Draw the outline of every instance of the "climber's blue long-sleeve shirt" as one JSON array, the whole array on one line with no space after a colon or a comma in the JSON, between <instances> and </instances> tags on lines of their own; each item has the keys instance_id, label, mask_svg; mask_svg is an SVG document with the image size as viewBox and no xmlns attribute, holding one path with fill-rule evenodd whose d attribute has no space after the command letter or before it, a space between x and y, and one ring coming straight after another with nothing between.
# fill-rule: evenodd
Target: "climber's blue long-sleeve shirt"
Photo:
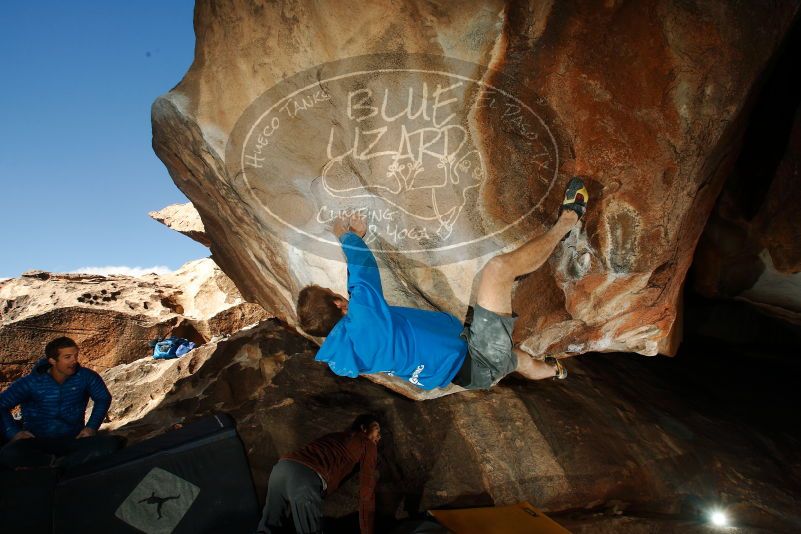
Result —
<instances>
[{"instance_id":1,"label":"climber's blue long-sleeve shirt","mask_svg":"<svg viewBox=\"0 0 801 534\"><path fill-rule=\"evenodd\" d=\"M0 394L0 415L2 419L3 431L7 439L11 439L18 432L24 429L38 437L47 438L74 437L86 426L95 430L99 428L111 404L111 396L102 379L96 372L79 366L75 374L68 377L62 384L58 384L48 372L49 365L46 360L41 360L30 374L18 379ZM10 410L18 405L22 406L23 429L21 428L11 415ZM84 425L87 404L89 397L94 401L94 407L88 422Z\"/></svg>"},{"instance_id":2,"label":"climber's blue long-sleeve shirt","mask_svg":"<svg viewBox=\"0 0 801 534\"><path fill-rule=\"evenodd\" d=\"M360 374L387 373L400 377L423 389L432 389L448 385L461 367L467 352L467 344L460 336L463 326L457 318L448 313L393 306L389 306L384 298L377 263L364 241L352 232L346 232L340 239L348 262L348 290L350 297L347 314L332 329L316 356L317 361L326 362L334 373L344 376L355 377Z\"/></svg>"}]
</instances>

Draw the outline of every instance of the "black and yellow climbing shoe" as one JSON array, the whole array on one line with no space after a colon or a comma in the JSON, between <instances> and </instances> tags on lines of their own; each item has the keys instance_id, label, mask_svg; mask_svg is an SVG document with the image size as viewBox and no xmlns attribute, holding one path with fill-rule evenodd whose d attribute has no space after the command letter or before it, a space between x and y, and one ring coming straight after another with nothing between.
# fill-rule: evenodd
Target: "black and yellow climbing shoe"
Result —
<instances>
[{"instance_id":1,"label":"black and yellow climbing shoe","mask_svg":"<svg viewBox=\"0 0 801 534\"><path fill-rule=\"evenodd\" d=\"M589 197L586 187L583 181L580 177L576 176L571 179L566 188L563 202L560 208L559 215L566 210L574 211L578 215L579 219L585 214L587 204Z\"/></svg>"},{"instance_id":2,"label":"black and yellow climbing shoe","mask_svg":"<svg viewBox=\"0 0 801 534\"><path fill-rule=\"evenodd\" d=\"M554 356L547 356L543 359L545 363L553 367L555 371L554 379L562 380L566 378L568 374L566 367Z\"/></svg>"}]
</instances>

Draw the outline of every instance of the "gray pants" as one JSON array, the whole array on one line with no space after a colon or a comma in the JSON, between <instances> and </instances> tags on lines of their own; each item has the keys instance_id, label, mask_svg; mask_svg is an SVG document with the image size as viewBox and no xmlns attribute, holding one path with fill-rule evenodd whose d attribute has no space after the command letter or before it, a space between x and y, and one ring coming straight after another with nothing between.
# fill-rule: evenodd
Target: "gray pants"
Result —
<instances>
[{"instance_id":1,"label":"gray pants","mask_svg":"<svg viewBox=\"0 0 801 534\"><path fill-rule=\"evenodd\" d=\"M476 303L472 320L469 326L465 328L461 335L468 342L468 352L462 367L453 380L454 383L467 389L488 389L493 386L504 377L515 370L517 366L517 358L513 351L512 334L516 320L515 316L503 316L482 307Z\"/></svg>"},{"instance_id":2,"label":"gray pants","mask_svg":"<svg viewBox=\"0 0 801 534\"><path fill-rule=\"evenodd\" d=\"M300 463L289 460L280 460L274 467L269 477L267 497L261 520L256 531L272 534L286 531L287 519L291 516L296 533L301 534L322 533L322 516L323 486L319 475L313 470Z\"/></svg>"}]
</instances>

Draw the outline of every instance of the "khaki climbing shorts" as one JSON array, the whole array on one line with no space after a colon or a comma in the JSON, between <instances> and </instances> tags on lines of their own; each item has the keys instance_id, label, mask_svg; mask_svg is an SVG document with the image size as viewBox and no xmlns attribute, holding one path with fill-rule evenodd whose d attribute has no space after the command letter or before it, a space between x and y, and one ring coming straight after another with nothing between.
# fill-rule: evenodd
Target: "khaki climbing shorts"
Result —
<instances>
[{"instance_id":1,"label":"khaki climbing shorts","mask_svg":"<svg viewBox=\"0 0 801 534\"><path fill-rule=\"evenodd\" d=\"M453 383L467 389L489 389L504 377L515 370L517 366L517 358L513 351L512 333L516 317L499 315L476 304L474 310L472 322L461 332L461 337L467 341L468 351L461 369L453 379Z\"/></svg>"}]
</instances>

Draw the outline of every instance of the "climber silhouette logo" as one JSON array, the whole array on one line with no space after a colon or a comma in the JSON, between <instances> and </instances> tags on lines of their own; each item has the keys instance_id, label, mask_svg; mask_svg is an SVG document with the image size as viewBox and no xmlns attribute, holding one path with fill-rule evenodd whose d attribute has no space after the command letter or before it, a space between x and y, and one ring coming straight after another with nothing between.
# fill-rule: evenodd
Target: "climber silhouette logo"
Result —
<instances>
[{"instance_id":1,"label":"climber silhouette logo","mask_svg":"<svg viewBox=\"0 0 801 534\"><path fill-rule=\"evenodd\" d=\"M366 219L368 230L365 240L375 252L417 256L429 263L447 264L497 251L509 234L515 240L528 231L531 215L541 208L558 177L560 145L551 126L553 113L545 101L514 81L482 66L440 56L379 54L350 58L320 65L285 79L252 102L228 137L225 162L235 192L270 233L297 247L326 257L341 258L339 244L329 231L330 223L340 215L358 214Z\"/></svg>"},{"instance_id":2,"label":"climber silhouette logo","mask_svg":"<svg viewBox=\"0 0 801 534\"><path fill-rule=\"evenodd\" d=\"M115 515L120 520L146 534L153 534L172 531L189 511L200 492L200 488L188 481L162 468L154 467L144 477L129 494L116 510Z\"/></svg>"},{"instance_id":3,"label":"climber silhouette logo","mask_svg":"<svg viewBox=\"0 0 801 534\"><path fill-rule=\"evenodd\" d=\"M167 501L180 498L180 494L178 495L166 497L158 497L155 491L153 491L150 497L143 499L138 502L145 503L153 505L156 505L156 510L158 515L158 519L162 519L162 507Z\"/></svg>"}]
</instances>

